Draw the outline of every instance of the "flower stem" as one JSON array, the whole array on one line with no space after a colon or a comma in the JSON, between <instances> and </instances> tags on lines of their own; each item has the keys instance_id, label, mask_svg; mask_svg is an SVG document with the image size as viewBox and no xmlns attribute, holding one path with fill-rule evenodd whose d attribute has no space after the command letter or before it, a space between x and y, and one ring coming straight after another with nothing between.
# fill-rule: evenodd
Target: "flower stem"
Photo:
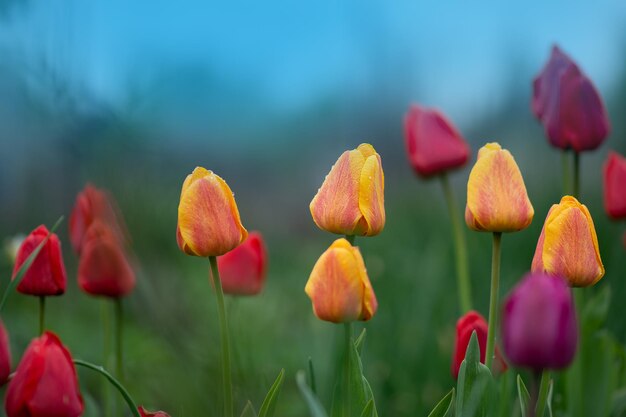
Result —
<instances>
[{"instance_id":1,"label":"flower stem","mask_svg":"<svg viewBox=\"0 0 626 417\"><path fill-rule=\"evenodd\" d=\"M73 361L75 365L82 366L93 370L99 373L109 380L118 390L123 397L127 404L131 410L132 415L135 417L141 417L136 404L128 392L121 383L102 367L93 364L79 359L74 359Z\"/></svg>"},{"instance_id":2,"label":"flower stem","mask_svg":"<svg viewBox=\"0 0 626 417\"><path fill-rule=\"evenodd\" d=\"M353 246L354 246L355 239L355 235L345 235L345 239Z\"/></svg>"},{"instance_id":3,"label":"flower stem","mask_svg":"<svg viewBox=\"0 0 626 417\"><path fill-rule=\"evenodd\" d=\"M103 330L103 362L106 367L110 367L111 333L109 311L109 300L101 300L101 310ZM102 391L103 399L104 416L109 417L115 414L113 411L113 406L111 398L111 394L110 385L103 381Z\"/></svg>"},{"instance_id":4,"label":"flower stem","mask_svg":"<svg viewBox=\"0 0 626 417\"><path fill-rule=\"evenodd\" d=\"M46 297L44 296L40 296L39 299L39 333L41 336L44 332L45 328L45 305Z\"/></svg>"},{"instance_id":5,"label":"flower stem","mask_svg":"<svg viewBox=\"0 0 626 417\"><path fill-rule=\"evenodd\" d=\"M543 417L545 411L549 389L550 383L550 372L544 369L541 373L541 375L535 373L535 377L538 381L540 378L539 387L539 392L535 409L537 417Z\"/></svg>"},{"instance_id":6,"label":"flower stem","mask_svg":"<svg viewBox=\"0 0 626 417\"><path fill-rule=\"evenodd\" d=\"M123 354L123 307L121 298L116 298L114 302L115 304L115 330L116 334L115 343L116 369L117 377L122 381L124 381Z\"/></svg>"},{"instance_id":7,"label":"flower stem","mask_svg":"<svg viewBox=\"0 0 626 417\"><path fill-rule=\"evenodd\" d=\"M580 199L580 155L578 152L574 152L574 164L573 187L573 195L576 199Z\"/></svg>"},{"instance_id":8,"label":"flower stem","mask_svg":"<svg viewBox=\"0 0 626 417\"><path fill-rule=\"evenodd\" d=\"M570 174L570 162L569 153L566 149L561 152L562 159L563 179L563 195L567 195L571 193Z\"/></svg>"},{"instance_id":9,"label":"flower stem","mask_svg":"<svg viewBox=\"0 0 626 417\"><path fill-rule=\"evenodd\" d=\"M211 269L211 275L215 289L218 307L218 312L220 324L220 332L222 348L222 366L223 376L224 398L224 417L233 417L233 408L232 389L231 372L230 355L229 338L224 296L219 274L217 263L217 259L214 255L209 257Z\"/></svg>"},{"instance_id":10,"label":"flower stem","mask_svg":"<svg viewBox=\"0 0 626 417\"><path fill-rule=\"evenodd\" d=\"M351 385L350 376L350 363L351 349L353 349L352 334L352 324L353 323L349 322L344 323L345 337L345 346L344 369L344 376L343 380L344 384L343 411L343 417L351 417L351 400L350 389Z\"/></svg>"},{"instance_id":11,"label":"flower stem","mask_svg":"<svg viewBox=\"0 0 626 417\"><path fill-rule=\"evenodd\" d=\"M457 281L457 290L459 298L459 306L463 314L472 309L471 296L471 288L466 243L463 229L458 214L458 209L447 174L441 175L441 181L452 225L452 229L455 246Z\"/></svg>"},{"instance_id":12,"label":"flower stem","mask_svg":"<svg viewBox=\"0 0 626 417\"><path fill-rule=\"evenodd\" d=\"M495 347L495 333L498 317L499 280L500 276L501 241L501 232L493 232L492 260L491 285L490 295L490 299L487 343L486 348L485 363L488 368L491 368Z\"/></svg>"}]
</instances>

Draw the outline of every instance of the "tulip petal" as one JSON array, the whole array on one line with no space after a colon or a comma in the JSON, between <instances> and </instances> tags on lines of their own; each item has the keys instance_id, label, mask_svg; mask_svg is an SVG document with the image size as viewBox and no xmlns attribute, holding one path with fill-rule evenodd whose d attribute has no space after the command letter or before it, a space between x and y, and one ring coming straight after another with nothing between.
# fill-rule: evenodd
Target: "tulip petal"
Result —
<instances>
[{"instance_id":1,"label":"tulip petal","mask_svg":"<svg viewBox=\"0 0 626 417\"><path fill-rule=\"evenodd\" d=\"M373 236L379 234L383 229L385 222L384 193L384 175L382 170L380 157L377 153L367 157L361 171L359 199L359 207L367 225L367 228L364 234L367 236Z\"/></svg>"}]
</instances>

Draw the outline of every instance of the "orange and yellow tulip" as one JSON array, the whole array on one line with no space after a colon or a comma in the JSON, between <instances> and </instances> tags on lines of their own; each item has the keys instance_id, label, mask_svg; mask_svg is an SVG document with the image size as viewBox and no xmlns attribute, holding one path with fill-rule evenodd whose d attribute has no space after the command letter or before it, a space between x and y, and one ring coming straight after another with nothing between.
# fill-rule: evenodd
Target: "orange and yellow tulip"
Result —
<instances>
[{"instance_id":1,"label":"orange and yellow tulip","mask_svg":"<svg viewBox=\"0 0 626 417\"><path fill-rule=\"evenodd\" d=\"M248 232L242 225L237 206L232 192L224 180L212 172L198 166L192 174L188 175L183 183L178 210L177 241L180 249L190 255L205 257L222 255L235 248L246 239Z\"/></svg>"},{"instance_id":2,"label":"orange and yellow tulip","mask_svg":"<svg viewBox=\"0 0 626 417\"><path fill-rule=\"evenodd\" d=\"M511 153L496 143L488 143L479 150L477 160L470 173L467 188L467 204L465 214L467 226L476 231L501 232L510 232L522 230L529 226L534 216L534 210L528 196L521 173Z\"/></svg>"},{"instance_id":3,"label":"orange and yellow tulip","mask_svg":"<svg viewBox=\"0 0 626 417\"><path fill-rule=\"evenodd\" d=\"M349 235L372 236L379 234L383 230L385 223L384 194L384 176L380 156L370 144L361 144L355 150L345 151L336 162L316 195L310 203L310 210L314 221L319 228L333 233Z\"/></svg>"},{"instance_id":4,"label":"orange and yellow tulip","mask_svg":"<svg viewBox=\"0 0 626 417\"><path fill-rule=\"evenodd\" d=\"M314 313L319 319L335 323L348 322L359 320L366 321L372 318L377 309L377 301L366 271L365 265L359 249L353 246L343 237L334 242L321 256L315 264L305 288L306 293L312 301Z\"/></svg>"},{"instance_id":5,"label":"orange and yellow tulip","mask_svg":"<svg viewBox=\"0 0 626 417\"><path fill-rule=\"evenodd\" d=\"M570 285L574 287L584 287L593 285L604 276L605 270L600 256L598 241L592 218L586 206L582 204L575 198L571 196L564 196L559 203L552 206L546 218L536 249L532 263L532 271L560 275L567 279Z\"/></svg>"}]
</instances>

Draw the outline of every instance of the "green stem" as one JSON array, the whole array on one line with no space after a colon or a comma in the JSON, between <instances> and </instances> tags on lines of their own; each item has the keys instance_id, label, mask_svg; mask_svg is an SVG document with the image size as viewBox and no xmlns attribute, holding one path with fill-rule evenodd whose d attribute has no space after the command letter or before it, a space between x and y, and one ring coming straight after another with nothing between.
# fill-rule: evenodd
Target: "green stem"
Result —
<instances>
[{"instance_id":1,"label":"green stem","mask_svg":"<svg viewBox=\"0 0 626 417\"><path fill-rule=\"evenodd\" d=\"M354 246L355 239L355 235L345 235L345 239L353 246Z\"/></svg>"},{"instance_id":2,"label":"green stem","mask_svg":"<svg viewBox=\"0 0 626 417\"><path fill-rule=\"evenodd\" d=\"M536 373L535 377L538 381L540 378L539 388L539 392L535 409L537 417L543 417L545 410L546 406L550 383L550 372L547 370L543 370L540 376Z\"/></svg>"},{"instance_id":3,"label":"green stem","mask_svg":"<svg viewBox=\"0 0 626 417\"><path fill-rule=\"evenodd\" d=\"M123 307L121 298L116 298L114 302L115 304L115 344L116 366L116 370L117 376L120 380L124 381L123 354Z\"/></svg>"},{"instance_id":4,"label":"green stem","mask_svg":"<svg viewBox=\"0 0 626 417\"><path fill-rule=\"evenodd\" d=\"M232 391L231 372L230 355L229 338L226 313L223 290L220 279L217 263L217 259L214 255L209 257L211 269L211 275L215 289L218 307L218 312L220 324L220 330L222 349L222 366L223 376L224 398L224 413L225 417L233 417L233 406Z\"/></svg>"},{"instance_id":5,"label":"green stem","mask_svg":"<svg viewBox=\"0 0 626 417\"><path fill-rule=\"evenodd\" d=\"M40 296L39 299L39 333L41 336L44 332L45 328L45 305L46 297L44 296Z\"/></svg>"},{"instance_id":6,"label":"green stem","mask_svg":"<svg viewBox=\"0 0 626 417\"><path fill-rule=\"evenodd\" d=\"M585 355L585 351L584 340L582 332L583 324L581 320L584 304L584 288L572 288L577 316L579 321L578 345L576 355L573 362L567 371L566 384L567 382L568 406L571 416L576 417L584 416L584 406L583 377L584 379L582 362Z\"/></svg>"},{"instance_id":7,"label":"green stem","mask_svg":"<svg viewBox=\"0 0 626 417\"><path fill-rule=\"evenodd\" d=\"M493 232L492 262L490 299L487 343L486 348L485 363L488 368L491 368L495 347L495 333L498 317L499 280L500 274L501 242L501 232Z\"/></svg>"},{"instance_id":8,"label":"green stem","mask_svg":"<svg viewBox=\"0 0 626 417\"><path fill-rule=\"evenodd\" d=\"M107 368L110 366L111 328L110 330L109 307L109 300L101 300L101 310L103 329L103 362ZM105 382L102 387L104 411L105 417L110 417L114 414L112 405L110 385Z\"/></svg>"},{"instance_id":9,"label":"green stem","mask_svg":"<svg viewBox=\"0 0 626 417\"><path fill-rule=\"evenodd\" d=\"M459 298L459 306L463 314L472 309L471 296L471 288L469 272L469 265L467 253L467 248L464 234L464 230L461 223L455 198L447 175L443 174L441 177L442 185L452 225L453 236L455 244L455 251L457 279L457 290Z\"/></svg>"},{"instance_id":10,"label":"green stem","mask_svg":"<svg viewBox=\"0 0 626 417\"><path fill-rule=\"evenodd\" d=\"M578 152L574 152L574 166L573 195L576 199L580 199L580 155Z\"/></svg>"},{"instance_id":11,"label":"green stem","mask_svg":"<svg viewBox=\"0 0 626 417\"><path fill-rule=\"evenodd\" d=\"M98 372L106 378L115 386L123 397L130 409L134 417L141 417L136 404L128 392L122 384L101 366L98 366L88 362L78 359L73 359L74 364L88 368Z\"/></svg>"},{"instance_id":12,"label":"green stem","mask_svg":"<svg viewBox=\"0 0 626 417\"><path fill-rule=\"evenodd\" d=\"M570 162L569 153L566 149L561 152L562 159L563 179L563 195L569 195L571 191L570 176Z\"/></svg>"},{"instance_id":13,"label":"green stem","mask_svg":"<svg viewBox=\"0 0 626 417\"><path fill-rule=\"evenodd\" d=\"M343 413L343 417L351 417L351 398L350 391L351 385L350 376L350 365L351 349L353 349L352 334L352 324L353 323L349 322L344 323L345 337L345 346L344 369L344 376L343 380L344 384Z\"/></svg>"}]
</instances>

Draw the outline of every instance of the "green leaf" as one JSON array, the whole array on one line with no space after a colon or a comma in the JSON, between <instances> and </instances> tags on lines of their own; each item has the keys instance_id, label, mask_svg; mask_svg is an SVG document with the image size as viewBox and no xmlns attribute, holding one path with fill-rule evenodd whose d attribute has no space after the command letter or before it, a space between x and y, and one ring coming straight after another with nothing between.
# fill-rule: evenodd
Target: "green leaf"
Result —
<instances>
[{"instance_id":1,"label":"green leaf","mask_svg":"<svg viewBox=\"0 0 626 417\"><path fill-rule=\"evenodd\" d=\"M530 400L530 396L528 391L520 375L518 373L517 380L518 394L521 411L521 416L526 417L527 412L529 405Z\"/></svg>"},{"instance_id":2,"label":"green leaf","mask_svg":"<svg viewBox=\"0 0 626 417\"><path fill-rule=\"evenodd\" d=\"M252 401L248 401L241 414L241 417L257 417L257 416L252 403L250 402Z\"/></svg>"},{"instance_id":3,"label":"green leaf","mask_svg":"<svg viewBox=\"0 0 626 417\"><path fill-rule=\"evenodd\" d=\"M611 291L609 286L605 285L591 298L585 303L582 315L582 322L587 332L600 329L606 321L610 305Z\"/></svg>"},{"instance_id":4,"label":"green leaf","mask_svg":"<svg viewBox=\"0 0 626 417\"><path fill-rule=\"evenodd\" d=\"M553 417L552 408L552 399L553 395L554 381L552 380L551 379L550 383L547 400L546 404L546 408L548 416L549 417Z\"/></svg>"},{"instance_id":5,"label":"green leaf","mask_svg":"<svg viewBox=\"0 0 626 417\"><path fill-rule=\"evenodd\" d=\"M35 249L21 266L18 270L15 278L10 281L6 289L0 302L0 312L2 311L7 300L9 296L21 281L26 273L33 263L37 256L49 239L52 233L56 230L65 217L61 216L49 231L48 235L44 239Z\"/></svg>"},{"instance_id":6,"label":"green leaf","mask_svg":"<svg viewBox=\"0 0 626 417\"><path fill-rule=\"evenodd\" d=\"M282 368L275 381L268 392L263 402L259 411L259 417L273 417L277 400L283 383L285 371Z\"/></svg>"},{"instance_id":7,"label":"green leaf","mask_svg":"<svg viewBox=\"0 0 626 417\"><path fill-rule=\"evenodd\" d=\"M496 390L495 383L489 369L480 362L480 351L476 333L474 330L468 344L465 357L460 367L459 376L457 383L457 391L455 413L456 417L488 416L493 414L497 404L495 400Z\"/></svg>"},{"instance_id":8,"label":"green leaf","mask_svg":"<svg viewBox=\"0 0 626 417\"><path fill-rule=\"evenodd\" d=\"M361 332L359 336L357 338L354 343L358 354L359 354L359 357L362 353L362 350L366 336L366 329L364 328Z\"/></svg>"},{"instance_id":9,"label":"green leaf","mask_svg":"<svg viewBox=\"0 0 626 417\"><path fill-rule=\"evenodd\" d=\"M452 417L454 409L455 390L456 389L452 388L435 407L427 417Z\"/></svg>"},{"instance_id":10,"label":"green leaf","mask_svg":"<svg viewBox=\"0 0 626 417\"><path fill-rule=\"evenodd\" d=\"M365 387L366 399L367 401L372 403L372 411L371 416L374 417L378 417L378 415L375 403L373 392L369 383L365 377L363 377L363 382Z\"/></svg>"},{"instance_id":11,"label":"green leaf","mask_svg":"<svg viewBox=\"0 0 626 417\"><path fill-rule=\"evenodd\" d=\"M347 355L343 360L341 372L339 380L335 386L331 411L331 416L354 417L359 417L367 402L366 389L363 375L362 364L355 343L351 342L348 346Z\"/></svg>"},{"instance_id":12,"label":"green leaf","mask_svg":"<svg viewBox=\"0 0 626 417\"><path fill-rule=\"evenodd\" d=\"M308 359L308 364L309 380L311 389L314 394L316 394L316 381L313 363L311 356Z\"/></svg>"},{"instance_id":13,"label":"green leaf","mask_svg":"<svg viewBox=\"0 0 626 417\"><path fill-rule=\"evenodd\" d=\"M373 417L374 415L374 400L372 399L370 399L366 404L361 414L361 417Z\"/></svg>"},{"instance_id":14,"label":"green leaf","mask_svg":"<svg viewBox=\"0 0 626 417\"><path fill-rule=\"evenodd\" d=\"M305 371L299 371L296 375L296 382L300 392L304 399L308 407L309 411L311 417L327 417L327 414L316 395L313 393L306 383Z\"/></svg>"}]
</instances>

